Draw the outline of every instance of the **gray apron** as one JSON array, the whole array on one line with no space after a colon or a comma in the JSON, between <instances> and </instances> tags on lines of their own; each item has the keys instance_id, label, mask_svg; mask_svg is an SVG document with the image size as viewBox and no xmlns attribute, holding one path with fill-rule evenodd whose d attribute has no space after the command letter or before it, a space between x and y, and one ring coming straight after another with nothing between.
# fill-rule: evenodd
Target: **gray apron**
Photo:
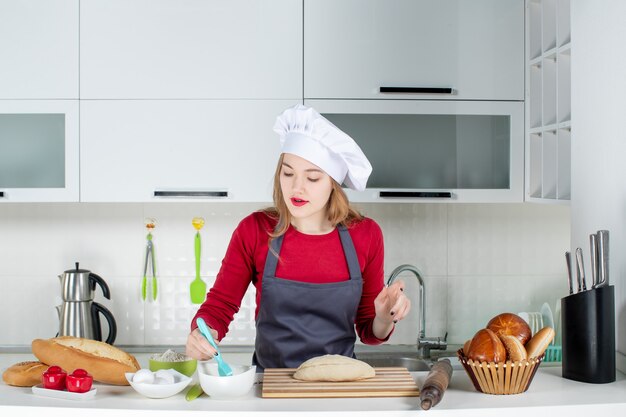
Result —
<instances>
[{"instance_id":1,"label":"gray apron","mask_svg":"<svg viewBox=\"0 0 626 417\"><path fill-rule=\"evenodd\" d=\"M348 281L319 284L295 281L281 278L275 276L278 260L272 249L276 254L280 253L284 235L273 240L267 255L262 284L262 291L259 311L256 322L255 352L253 358L253 364L257 365L257 372L267 368L295 368L309 358L327 354L336 354L353 357L356 338L355 327L355 319L362 292L362 278L355 248L346 226L339 225L338 229L350 276Z\"/></svg>"}]
</instances>

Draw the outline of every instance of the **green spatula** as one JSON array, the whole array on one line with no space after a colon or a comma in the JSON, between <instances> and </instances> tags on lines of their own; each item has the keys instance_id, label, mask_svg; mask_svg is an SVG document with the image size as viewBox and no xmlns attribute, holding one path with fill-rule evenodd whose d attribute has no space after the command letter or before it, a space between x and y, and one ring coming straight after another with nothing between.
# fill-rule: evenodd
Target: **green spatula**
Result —
<instances>
[{"instance_id":1,"label":"green spatula","mask_svg":"<svg viewBox=\"0 0 626 417\"><path fill-rule=\"evenodd\" d=\"M199 231L204 226L204 219L200 217L193 217L192 224L197 231L195 237L195 255L196 277L191 283L190 288L190 292L191 302L194 304L200 304L204 302L206 295L206 283L201 279L200 274L201 245L201 239Z\"/></svg>"}]
</instances>

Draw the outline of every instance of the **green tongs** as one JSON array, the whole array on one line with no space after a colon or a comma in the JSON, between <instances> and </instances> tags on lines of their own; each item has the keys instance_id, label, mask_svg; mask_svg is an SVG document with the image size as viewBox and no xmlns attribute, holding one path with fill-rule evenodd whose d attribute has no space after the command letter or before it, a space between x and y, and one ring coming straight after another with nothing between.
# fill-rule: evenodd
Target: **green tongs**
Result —
<instances>
[{"instance_id":1,"label":"green tongs","mask_svg":"<svg viewBox=\"0 0 626 417\"><path fill-rule=\"evenodd\" d=\"M152 279L151 277L152 287L152 297L155 302L157 298L157 287L156 272L154 254L154 248L152 240L152 236L151 232L154 228L156 222L152 219L147 219L145 223L148 233L146 237L147 243L145 261L141 292L142 294L142 298L145 302L147 293L147 283L148 263L151 262Z\"/></svg>"}]
</instances>

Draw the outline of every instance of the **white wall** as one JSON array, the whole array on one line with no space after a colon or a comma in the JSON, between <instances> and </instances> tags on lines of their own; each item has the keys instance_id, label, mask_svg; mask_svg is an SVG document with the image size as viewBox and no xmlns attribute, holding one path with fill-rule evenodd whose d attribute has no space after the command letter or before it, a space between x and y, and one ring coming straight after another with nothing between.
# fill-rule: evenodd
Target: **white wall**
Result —
<instances>
[{"instance_id":1,"label":"white wall","mask_svg":"<svg viewBox=\"0 0 626 417\"><path fill-rule=\"evenodd\" d=\"M112 301L104 300L99 290L96 299L114 312L118 325L118 345L181 345L185 343L190 321L197 308L189 302L188 289L194 274L192 217L203 216L207 222L203 229L202 276L210 282L215 277L232 231L242 217L261 206L249 204L4 204L0 205L0 285L2 289L0 308L0 345L29 345L33 338L53 337L59 326L54 306L61 302L58 275L80 261L81 267L100 274L111 288ZM384 231L386 250L385 268L386 276L399 264L410 263L421 268L426 281L427 336L442 336L447 329L451 343L464 343L495 314L505 311L537 311L546 300L553 306L567 292L563 254L570 244L570 207L525 204L369 204L360 206L364 213L378 221ZM157 221L154 237L160 290L157 302L141 302L140 293L145 247L144 217L154 217ZM250 290L224 344L252 344L254 336L254 295ZM400 323L390 342L396 344L413 344L417 335L417 314ZM407 290L417 307L415 279L407 275Z\"/></svg>"},{"instance_id":2,"label":"white wall","mask_svg":"<svg viewBox=\"0 0 626 417\"><path fill-rule=\"evenodd\" d=\"M586 0L572 0L571 6L572 32L572 155L571 248L582 247L588 257L588 235L600 229L608 229L610 233L610 279L616 289L616 339L618 354L617 368L626 373L626 278L626 163L626 130L623 125L626 118L626 44L626 2L619 0L590 1Z\"/></svg>"}]
</instances>

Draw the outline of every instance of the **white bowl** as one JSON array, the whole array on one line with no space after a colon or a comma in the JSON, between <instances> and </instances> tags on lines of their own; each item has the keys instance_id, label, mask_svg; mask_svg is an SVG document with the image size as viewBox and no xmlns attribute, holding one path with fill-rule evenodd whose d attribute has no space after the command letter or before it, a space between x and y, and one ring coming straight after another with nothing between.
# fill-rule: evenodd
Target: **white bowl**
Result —
<instances>
[{"instance_id":1,"label":"white bowl","mask_svg":"<svg viewBox=\"0 0 626 417\"><path fill-rule=\"evenodd\" d=\"M174 376L174 383L170 384L133 383L132 379L136 373L125 373L126 378L135 391L149 398L157 399L170 397L182 391L186 387L187 387L192 380L193 379L173 369L164 370Z\"/></svg>"},{"instance_id":2,"label":"white bowl","mask_svg":"<svg viewBox=\"0 0 626 417\"><path fill-rule=\"evenodd\" d=\"M197 369L201 386L204 392L214 399L228 399L242 396L247 394L251 389L254 383L256 370L256 366L238 365L231 365L233 376L219 376L217 363L211 362L199 362Z\"/></svg>"}]
</instances>

